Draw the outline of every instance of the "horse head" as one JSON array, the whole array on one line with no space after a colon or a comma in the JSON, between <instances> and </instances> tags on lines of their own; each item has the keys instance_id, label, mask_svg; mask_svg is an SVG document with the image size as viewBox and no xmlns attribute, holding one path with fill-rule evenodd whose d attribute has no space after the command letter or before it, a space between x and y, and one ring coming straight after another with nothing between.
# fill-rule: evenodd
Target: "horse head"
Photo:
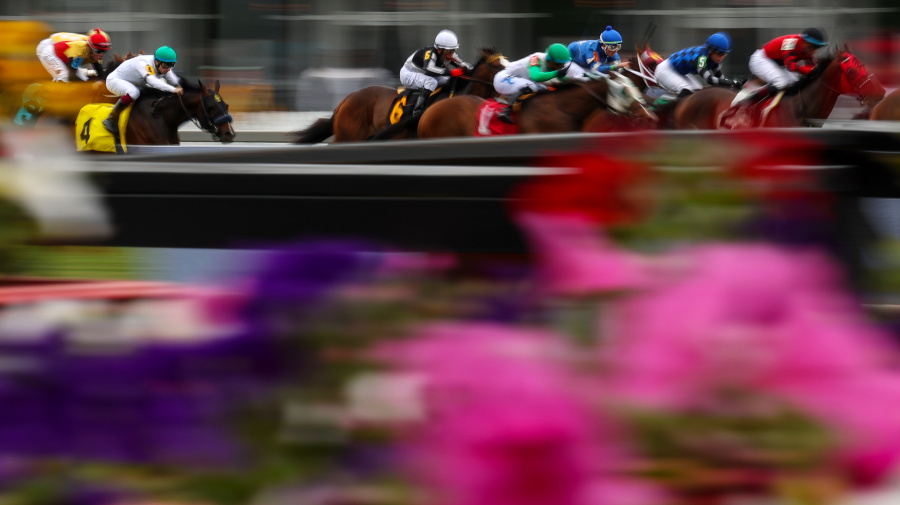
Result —
<instances>
[{"instance_id":1,"label":"horse head","mask_svg":"<svg viewBox=\"0 0 900 505\"><path fill-rule=\"evenodd\" d=\"M499 71L504 69L509 63L508 59L499 51L495 48L491 47L485 47L480 50L479 57L473 67L471 74L469 75L470 85L469 94L473 94L487 98L497 95L493 88L493 78ZM485 90L481 93L473 92L471 86L476 84L484 86Z\"/></svg>"},{"instance_id":2,"label":"horse head","mask_svg":"<svg viewBox=\"0 0 900 505\"><path fill-rule=\"evenodd\" d=\"M659 119L644 99L642 91L628 78L612 72L609 77L624 85L624 93L629 116L640 122L647 122L656 123ZM618 79L613 76L619 75Z\"/></svg>"},{"instance_id":3,"label":"horse head","mask_svg":"<svg viewBox=\"0 0 900 505\"><path fill-rule=\"evenodd\" d=\"M229 105L224 101L219 93L220 84L217 79L214 89L210 89L203 85L202 81L198 81L200 94L199 113L195 109L196 123L203 129L212 135L213 139L225 143L229 143L234 140L236 133L232 125L233 118L228 112Z\"/></svg>"},{"instance_id":4,"label":"horse head","mask_svg":"<svg viewBox=\"0 0 900 505\"><path fill-rule=\"evenodd\" d=\"M840 68L840 76L839 91L843 94L855 95L863 106L872 107L883 99L885 95L885 89L874 75L868 72L866 68L849 50L846 45L840 50L836 59Z\"/></svg>"}]
</instances>

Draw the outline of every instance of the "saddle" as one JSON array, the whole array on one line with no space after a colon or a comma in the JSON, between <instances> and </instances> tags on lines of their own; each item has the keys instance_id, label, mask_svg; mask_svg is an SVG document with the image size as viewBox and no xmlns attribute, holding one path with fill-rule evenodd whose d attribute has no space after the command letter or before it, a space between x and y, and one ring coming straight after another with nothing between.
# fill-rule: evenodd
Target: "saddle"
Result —
<instances>
[{"instance_id":1,"label":"saddle","mask_svg":"<svg viewBox=\"0 0 900 505\"><path fill-rule=\"evenodd\" d=\"M397 95L392 102L389 111L387 124L392 125L396 124L402 120L410 118L418 98L419 94L428 92L425 90L419 90L400 88ZM433 98L444 90L442 86L426 96L425 109L434 101ZM451 91L450 96L454 96Z\"/></svg>"},{"instance_id":2,"label":"saddle","mask_svg":"<svg viewBox=\"0 0 900 505\"><path fill-rule=\"evenodd\" d=\"M754 90L744 89L736 96L730 108L724 111L717 120L717 127L725 129L735 129L756 128L764 125L769 114L780 102L785 92L783 90L763 98L747 98Z\"/></svg>"},{"instance_id":3,"label":"saddle","mask_svg":"<svg viewBox=\"0 0 900 505\"><path fill-rule=\"evenodd\" d=\"M519 133L518 122L518 111L521 107L520 103L515 105L510 117L513 121L513 125L498 119L498 115L506 106L506 102L501 102L496 99L488 99L481 104L476 111L475 130L472 135L478 137L490 136L514 134Z\"/></svg>"},{"instance_id":4,"label":"saddle","mask_svg":"<svg viewBox=\"0 0 900 505\"><path fill-rule=\"evenodd\" d=\"M114 134L106 130L102 123L108 116L113 107L113 104L88 104L79 111L76 121L75 137L77 151L111 152L119 154L127 153L127 146L125 142L127 122L134 105L133 102L122 111L119 117L119 127L120 137L116 138ZM119 138L122 140L120 144Z\"/></svg>"}]
</instances>

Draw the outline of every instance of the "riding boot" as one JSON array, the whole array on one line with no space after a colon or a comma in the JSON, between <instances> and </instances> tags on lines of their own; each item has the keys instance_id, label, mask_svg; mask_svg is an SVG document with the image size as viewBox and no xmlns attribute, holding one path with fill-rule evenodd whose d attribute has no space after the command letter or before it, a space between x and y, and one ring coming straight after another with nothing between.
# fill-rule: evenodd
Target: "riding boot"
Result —
<instances>
[{"instance_id":1,"label":"riding boot","mask_svg":"<svg viewBox=\"0 0 900 505\"><path fill-rule=\"evenodd\" d=\"M677 97L679 100L684 98L692 94L694 92L693 91L687 88L685 88L678 93Z\"/></svg>"},{"instance_id":2,"label":"riding boot","mask_svg":"<svg viewBox=\"0 0 900 505\"><path fill-rule=\"evenodd\" d=\"M111 133L116 133L118 130L118 124L119 116L121 112L126 106L120 98L116 103L113 108L110 112L109 116L102 122L103 126Z\"/></svg>"},{"instance_id":3,"label":"riding boot","mask_svg":"<svg viewBox=\"0 0 900 505\"><path fill-rule=\"evenodd\" d=\"M418 94L417 99L412 112L412 117L416 117L420 115L424 112L426 99L424 92Z\"/></svg>"},{"instance_id":4,"label":"riding boot","mask_svg":"<svg viewBox=\"0 0 900 505\"><path fill-rule=\"evenodd\" d=\"M505 108L497 115L498 119L509 124L513 124L513 121L510 116L514 106L521 96L532 92L534 91L527 87L507 96L506 100L507 104Z\"/></svg>"}]
</instances>

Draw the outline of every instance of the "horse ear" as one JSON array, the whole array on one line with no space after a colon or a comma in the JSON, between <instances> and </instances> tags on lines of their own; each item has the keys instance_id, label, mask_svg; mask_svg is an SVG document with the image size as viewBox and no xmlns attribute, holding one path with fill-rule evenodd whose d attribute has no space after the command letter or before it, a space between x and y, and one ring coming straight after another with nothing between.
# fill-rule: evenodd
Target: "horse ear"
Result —
<instances>
[{"instance_id":1,"label":"horse ear","mask_svg":"<svg viewBox=\"0 0 900 505\"><path fill-rule=\"evenodd\" d=\"M218 93L220 88L220 84L219 80L216 80L215 84L215 88L214 89L216 93Z\"/></svg>"},{"instance_id":2,"label":"horse ear","mask_svg":"<svg viewBox=\"0 0 900 505\"><path fill-rule=\"evenodd\" d=\"M139 51L139 55L143 55L147 54L142 50L144 49L140 49Z\"/></svg>"}]
</instances>

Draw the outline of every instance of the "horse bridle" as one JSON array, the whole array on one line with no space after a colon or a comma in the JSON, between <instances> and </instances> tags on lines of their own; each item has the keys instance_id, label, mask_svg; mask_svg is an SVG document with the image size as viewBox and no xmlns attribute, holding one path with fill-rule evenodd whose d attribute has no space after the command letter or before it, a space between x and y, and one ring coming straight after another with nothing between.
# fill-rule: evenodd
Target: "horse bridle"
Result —
<instances>
[{"instance_id":1,"label":"horse bridle","mask_svg":"<svg viewBox=\"0 0 900 505\"><path fill-rule=\"evenodd\" d=\"M217 93L213 93L207 96L201 96L201 106L202 116L199 118L188 110L184 103L181 95L172 93L153 102L151 109L151 115L156 118L156 109L158 102L177 96L180 105L187 118L200 129L206 131L211 134L214 140L219 141L221 138L222 129L218 125L233 121L233 117L224 110L221 99ZM209 116L207 109L213 105L222 112L222 115L212 119Z\"/></svg>"},{"instance_id":2,"label":"horse bridle","mask_svg":"<svg viewBox=\"0 0 900 505\"><path fill-rule=\"evenodd\" d=\"M870 72L867 72L867 77L859 85L855 85L853 90L858 96L857 100L862 104L865 100L865 97L862 96L862 90L871 80L874 76L874 74ZM839 95L844 94L839 90L835 89L828 85L826 81L820 78L820 84L827 89ZM848 57L842 62L845 62L850 58Z\"/></svg>"},{"instance_id":3,"label":"horse bridle","mask_svg":"<svg viewBox=\"0 0 900 505\"><path fill-rule=\"evenodd\" d=\"M178 94L179 103L191 122L195 124L198 128L206 131L211 134L214 140L219 141L222 133L220 125L233 121L232 116L225 110L220 96L217 93L213 92L206 96L201 96L201 109L202 115L199 119L190 114L183 102L182 96ZM214 107L223 114L215 118L210 118L207 111L209 107Z\"/></svg>"}]
</instances>

